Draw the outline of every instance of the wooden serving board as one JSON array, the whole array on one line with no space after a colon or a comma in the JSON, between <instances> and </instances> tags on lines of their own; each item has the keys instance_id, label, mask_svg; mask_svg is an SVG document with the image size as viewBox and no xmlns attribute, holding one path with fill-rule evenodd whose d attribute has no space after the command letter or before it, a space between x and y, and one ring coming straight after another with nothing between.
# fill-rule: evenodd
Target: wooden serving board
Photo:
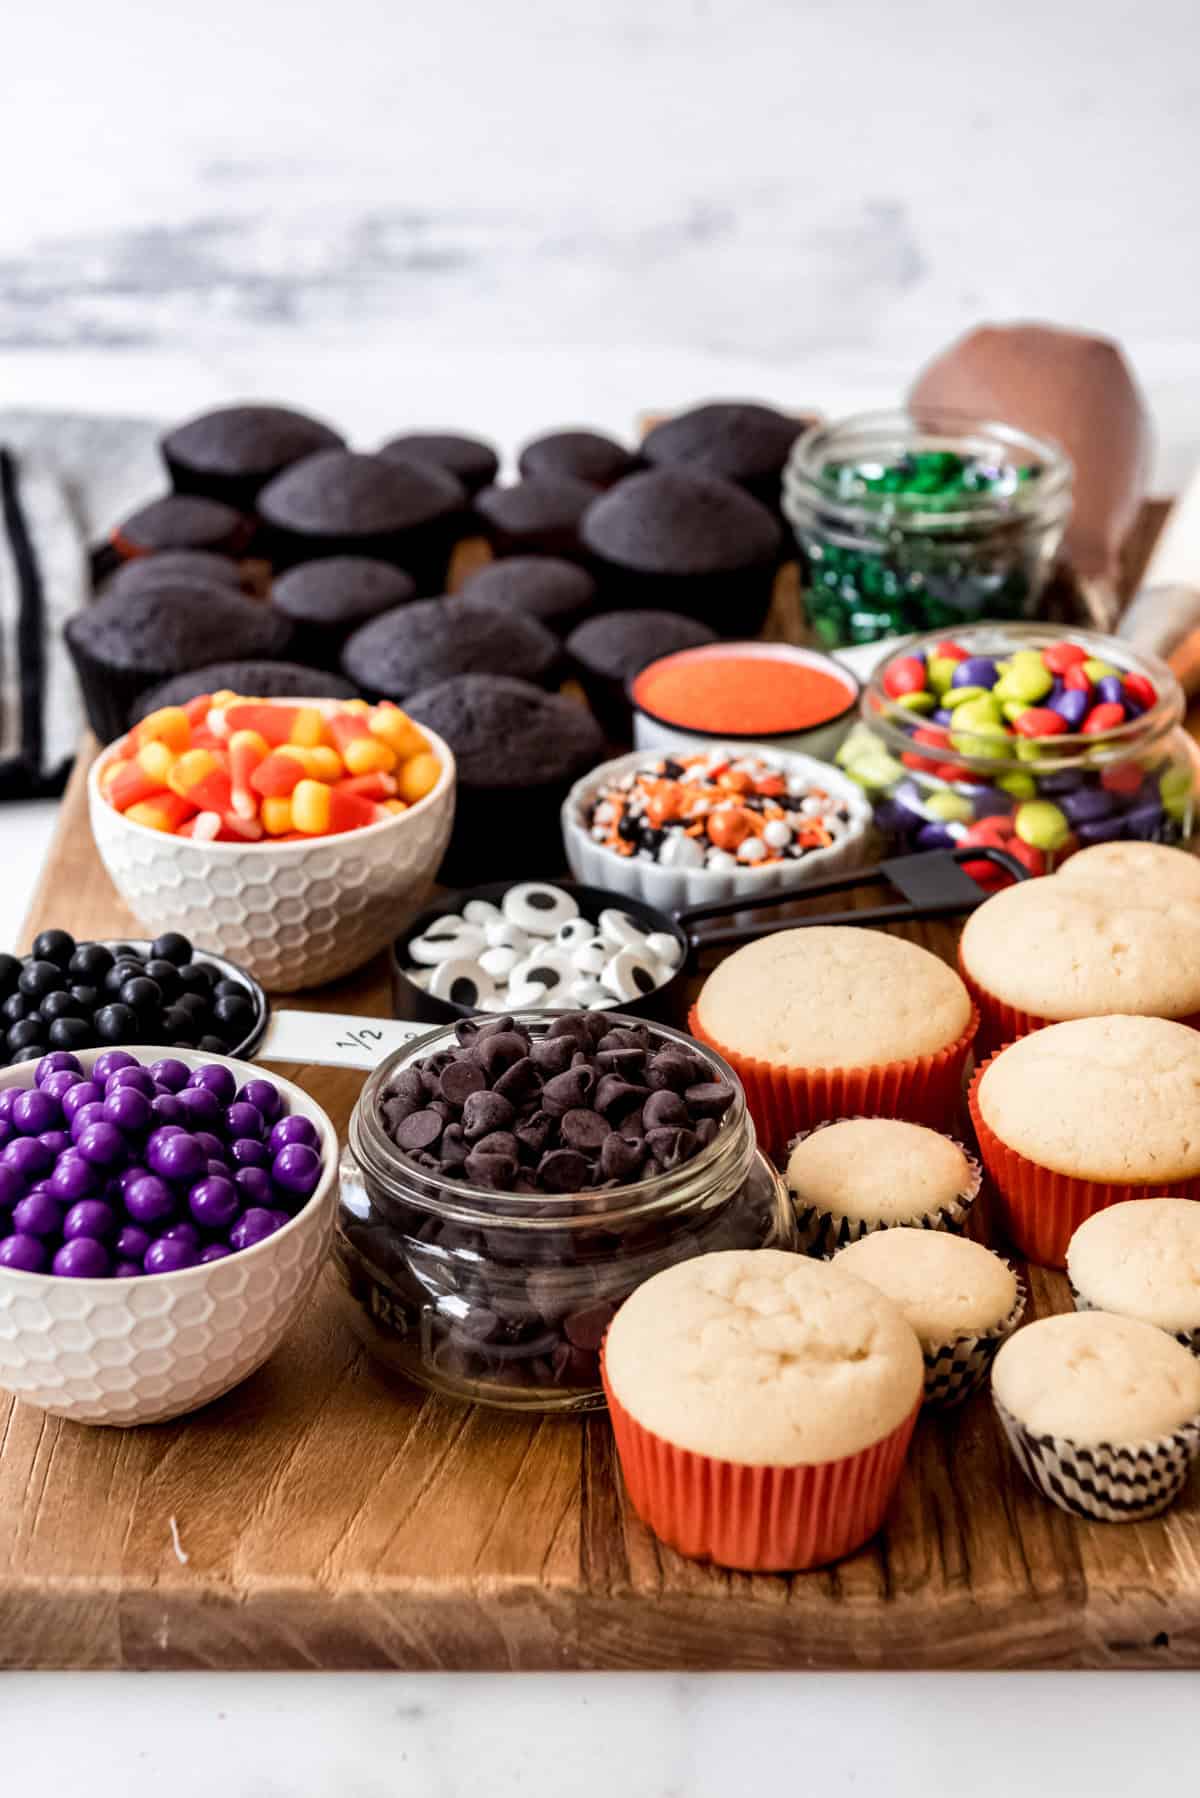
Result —
<instances>
[{"instance_id":1,"label":"wooden serving board","mask_svg":"<svg viewBox=\"0 0 1200 1798\"><path fill-rule=\"evenodd\" d=\"M359 1347L340 1313L334 1272L328 1268L303 1317L269 1364L235 1393L182 1422L128 1431L80 1428L0 1396L0 1666L12 1668L685 1669L1200 1666L1200 1492L1197 1481L1163 1520L1117 1527L1076 1522L1040 1498L1007 1453L985 1392L950 1417L923 1416L885 1533L836 1568L793 1577L736 1575L691 1563L658 1545L625 1504L606 1416L534 1419L456 1405L385 1378ZM86 753L79 761L28 923L29 936L52 922L85 937L119 937L135 931L96 858L85 813ZM386 1015L389 1001L382 958L353 979L298 1000L317 1009ZM311 1066L289 1069L344 1129L362 1077ZM1071 1308L1064 1276L1031 1272L1031 1315ZM944 924L906 928L913 938L952 960L957 929Z\"/></svg>"}]
</instances>

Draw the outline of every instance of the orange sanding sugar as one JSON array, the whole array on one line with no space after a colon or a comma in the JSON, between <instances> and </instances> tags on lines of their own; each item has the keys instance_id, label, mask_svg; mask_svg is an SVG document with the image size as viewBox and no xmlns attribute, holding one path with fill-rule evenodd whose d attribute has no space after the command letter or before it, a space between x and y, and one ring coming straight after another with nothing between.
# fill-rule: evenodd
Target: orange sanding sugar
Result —
<instances>
[{"instance_id":1,"label":"orange sanding sugar","mask_svg":"<svg viewBox=\"0 0 1200 1798\"><path fill-rule=\"evenodd\" d=\"M686 729L717 734L760 735L798 731L823 723L845 710L851 698L847 688L837 677L815 667L780 657L731 653L722 655L668 657L651 665L637 677L632 691L636 703L663 721Z\"/></svg>"}]
</instances>

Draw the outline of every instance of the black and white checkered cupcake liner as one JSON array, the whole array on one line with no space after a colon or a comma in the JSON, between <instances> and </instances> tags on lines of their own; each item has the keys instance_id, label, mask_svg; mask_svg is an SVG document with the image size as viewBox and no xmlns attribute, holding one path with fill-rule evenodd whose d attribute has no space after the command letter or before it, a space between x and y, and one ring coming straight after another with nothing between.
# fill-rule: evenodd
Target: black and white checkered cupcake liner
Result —
<instances>
[{"instance_id":1,"label":"black and white checkered cupcake liner","mask_svg":"<svg viewBox=\"0 0 1200 1798\"><path fill-rule=\"evenodd\" d=\"M968 1214L980 1191L982 1179L981 1163L955 1138L948 1138L961 1150L967 1163L969 1176L967 1185L949 1204L927 1213L885 1220L849 1217L803 1204L799 1194L790 1192L795 1217L797 1244L800 1251L815 1258L828 1259L850 1244L877 1230L898 1227L944 1230L957 1234L963 1233ZM811 1130L798 1133L787 1145L788 1158L799 1143L835 1124L863 1120L847 1118L826 1119Z\"/></svg>"},{"instance_id":2,"label":"black and white checkered cupcake liner","mask_svg":"<svg viewBox=\"0 0 1200 1798\"><path fill-rule=\"evenodd\" d=\"M956 1338L948 1343L930 1347L923 1346L925 1373L924 1406L950 1408L961 1404L981 1386L1000 1346L1015 1330L1023 1317L1027 1300L1026 1286L1020 1276L1016 1274L1017 1296L1013 1307L1006 1317L988 1331Z\"/></svg>"},{"instance_id":3,"label":"black and white checkered cupcake liner","mask_svg":"<svg viewBox=\"0 0 1200 1798\"><path fill-rule=\"evenodd\" d=\"M1165 1331L1192 1353L1200 1358L1200 1325L1195 1328L1172 1331ZM1070 1287L1076 1311L1083 1311L1103 1309L1111 1310L1111 1307L1097 1307L1084 1297L1076 1287L1073 1281L1069 1281ZM1165 1328L1165 1326L1157 1325L1154 1327ZM1144 1319L1138 1321L1154 1321Z\"/></svg>"},{"instance_id":4,"label":"black and white checkered cupcake liner","mask_svg":"<svg viewBox=\"0 0 1200 1798\"><path fill-rule=\"evenodd\" d=\"M1200 1417L1162 1438L1128 1445L1104 1443L1085 1446L1059 1436L1035 1434L1013 1416L992 1392L995 1409L1016 1460L1042 1494L1069 1514L1089 1520L1118 1523L1152 1518L1168 1508L1183 1488L1200 1447Z\"/></svg>"}]
</instances>

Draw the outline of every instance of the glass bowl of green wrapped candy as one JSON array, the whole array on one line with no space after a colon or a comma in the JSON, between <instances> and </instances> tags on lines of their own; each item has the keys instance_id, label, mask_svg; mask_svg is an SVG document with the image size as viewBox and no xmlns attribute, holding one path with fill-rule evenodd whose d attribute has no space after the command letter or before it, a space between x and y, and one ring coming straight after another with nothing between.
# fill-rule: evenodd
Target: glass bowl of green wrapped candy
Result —
<instances>
[{"instance_id":1,"label":"glass bowl of green wrapped candy","mask_svg":"<svg viewBox=\"0 0 1200 1798\"><path fill-rule=\"evenodd\" d=\"M797 441L784 472L783 508L798 540L808 621L822 648L838 648L916 632L950 630L985 619L1033 618L1071 512L1072 464L1059 447L1012 427L946 411L868 413L812 428Z\"/></svg>"}]
</instances>

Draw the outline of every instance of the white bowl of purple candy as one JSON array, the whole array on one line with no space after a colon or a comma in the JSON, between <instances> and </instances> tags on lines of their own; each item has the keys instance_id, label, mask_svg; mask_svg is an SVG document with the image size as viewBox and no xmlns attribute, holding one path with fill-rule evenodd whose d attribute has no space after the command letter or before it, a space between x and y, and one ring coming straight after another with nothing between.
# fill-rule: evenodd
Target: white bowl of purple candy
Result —
<instances>
[{"instance_id":1,"label":"white bowl of purple candy","mask_svg":"<svg viewBox=\"0 0 1200 1798\"><path fill-rule=\"evenodd\" d=\"M301 1089L243 1062L181 1049L137 1048L59 1052L0 1071L0 1386L26 1402L81 1423L124 1425L158 1422L189 1412L229 1391L272 1355L306 1298L329 1248L335 1213L337 1137L329 1118Z\"/></svg>"}]
</instances>

